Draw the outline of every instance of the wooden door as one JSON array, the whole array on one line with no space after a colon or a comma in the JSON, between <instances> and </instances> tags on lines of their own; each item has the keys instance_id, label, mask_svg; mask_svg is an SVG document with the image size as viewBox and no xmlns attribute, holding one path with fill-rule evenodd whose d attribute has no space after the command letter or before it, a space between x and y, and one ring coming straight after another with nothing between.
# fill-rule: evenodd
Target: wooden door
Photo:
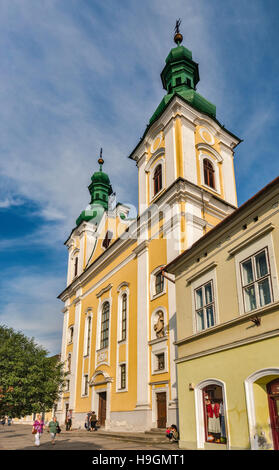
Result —
<instances>
[{"instance_id":1,"label":"wooden door","mask_svg":"<svg viewBox=\"0 0 279 470\"><path fill-rule=\"evenodd\" d=\"M166 393L164 392L160 392L162 393L157 393L157 427L160 428L166 428L167 415L166 402Z\"/></svg>"},{"instance_id":2,"label":"wooden door","mask_svg":"<svg viewBox=\"0 0 279 470\"><path fill-rule=\"evenodd\" d=\"M270 419L273 441L274 450L279 450L279 378L267 384L268 399L269 405Z\"/></svg>"},{"instance_id":3,"label":"wooden door","mask_svg":"<svg viewBox=\"0 0 279 470\"><path fill-rule=\"evenodd\" d=\"M103 426L105 425L106 415L106 392L101 392L103 393L99 393L99 421L101 426Z\"/></svg>"}]
</instances>

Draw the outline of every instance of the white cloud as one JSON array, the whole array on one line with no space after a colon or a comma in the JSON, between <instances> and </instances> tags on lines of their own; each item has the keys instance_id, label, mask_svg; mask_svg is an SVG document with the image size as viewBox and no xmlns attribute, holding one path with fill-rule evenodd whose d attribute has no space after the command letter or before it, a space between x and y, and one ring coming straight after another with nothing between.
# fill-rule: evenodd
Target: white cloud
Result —
<instances>
[{"instance_id":1,"label":"white cloud","mask_svg":"<svg viewBox=\"0 0 279 470\"><path fill-rule=\"evenodd\" d=\"M0 200L0 209L7 209L11 207L18 206L20 206L24 204L24 201L20 199L11 197L7 197L3 200Z\"/></svg>"},{"instance_id":2,"label":"white cloud","mask_svg":"<svg viewBox=\"0 0 279 470\"><path fill-rule=\"evenodd\" d=\"M61 312L62 303L56 297L64 287L64 279L56 276L33 272L30 270L19 269L16 275L9 272L2 272L1 290L2 296L2 306L0 312L0 324L13 328L18 331L22 331L27 337L34 337L36 342L46 348L52 354L60 353L61 345L61 335L63 320L63 315Z\"/></svg>"}]
</instances>

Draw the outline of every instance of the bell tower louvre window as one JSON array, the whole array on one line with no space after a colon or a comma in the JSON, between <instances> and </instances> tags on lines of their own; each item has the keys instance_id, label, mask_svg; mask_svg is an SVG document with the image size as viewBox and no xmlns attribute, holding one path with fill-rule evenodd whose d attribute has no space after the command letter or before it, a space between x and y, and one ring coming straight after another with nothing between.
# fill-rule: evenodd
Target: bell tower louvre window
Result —
<instances>
[{"instance_id":1,"label":"bell tower louvre window","mask_svg":"<svg viewBox=\"0 0 279 470\"><path fill-rule=\"evenodd\" d=\"M154 195L156 195L162 188L162 168L161 164L157 166L154 172L154 178L153 176L154 184Z\"/></svg>"},{"instance_id":2,"label":"bell tower louvre window","mask_svg":"<svg viewBox=\"0 0 279 470\"><path fill-rule=\"evenodd\" d=\"M78 273L78 257L75 258L74 271L74 277L76 277Z\"/></svg>"},{"instance_id":3,"label":"bell tower louvre window","mask_svg":"<svg viewBox=\"0 0 279 470\"><path fill-rule=\"evenodd\" d=\"M107 249L111 242L113 234L111 233L113 232L108 231L107 232L104 239L102 244L103 248Z\"/></svg>"},{"instance_id":4,"label":"bell tower louvre window","mask_svg":"<svg viewBox=\"0 0 279 470\"><path fill-rule=\"evenodd\" d=\"M215 184L214 169L212 163L207 159L206 158L203 162L204 176L204 183L208 186L214 189L215 189Z\"/></svg>"}]
</instances>

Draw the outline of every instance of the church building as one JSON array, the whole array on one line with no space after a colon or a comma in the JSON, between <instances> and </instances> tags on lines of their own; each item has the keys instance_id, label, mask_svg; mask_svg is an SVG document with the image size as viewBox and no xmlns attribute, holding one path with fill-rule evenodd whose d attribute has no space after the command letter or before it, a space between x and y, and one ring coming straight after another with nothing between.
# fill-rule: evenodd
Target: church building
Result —
<instances>
[{"instance_id":1,"label":"church building","mask_svg":"<svg viewBox=\"0 0 279 470\"><path fill-rule=\"evenodd\" d=\"M132 218L126 205L114 201L113 184L105 170L105 156L98 159L99 169L93 174L89 185L90 203L77 219L76 224L65 244L68 249L67 286L59 296L64 305L63 311L64 319L61 357L67 372L67 387L63 392L57 408L57 419L63 423L67 410L72 410L73 428L83 427L88 411L95 411L102 427L109 430L142 431L178 423L178 405L176 368L177 348L175 283L171 274L166 275L162 269L237 208L237 201L234 170L234 150L241 140L219 123L216 117L216 107L195 91L200 80L198 64L193 60L191 51L182 45L183 38L178 28L174 37L175 45L167 56L161 77L165 95L149 121L142 137L129 156L138 170L138 213L136 218Z\"/></svg>"}]
</instances>

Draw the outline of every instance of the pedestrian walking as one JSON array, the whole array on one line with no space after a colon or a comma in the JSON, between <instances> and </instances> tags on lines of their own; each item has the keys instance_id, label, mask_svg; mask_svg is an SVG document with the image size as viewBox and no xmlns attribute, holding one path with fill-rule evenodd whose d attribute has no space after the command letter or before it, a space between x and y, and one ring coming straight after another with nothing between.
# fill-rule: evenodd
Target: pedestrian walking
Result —
<instances>
[{"instance_id":1,"label":"pedestrian walking","mask_svg":"<svg viewBox=\"0 0 279 470\"><path fill-rule=\"evenodd\" d=\"M87 420L86 427L87 431L91 431L91 420L92 412L88 412L87 415Z\"/></svg>"},{"instance_id":2,"label":"pedestrian walking","mask_svg":"<svg viewBox=\"0 0 279 470\"><path fill-rule=\"evenodd\" d=\"M65 425L66 423L66 431L72 430L71 429L72 425L72 410L68 410L66 416Z\"/></svg>"},{"instance_id":3,"label":"pedestrian walking","mask_svg":"<svg viewBox=\"0 0 279 470\"><path fill-rule=\"evenodd\" d=\"M35 435L35 444L36 446L40 446L40 437L43 432L44 425L44 421L42 419L41 415L38 415L36 419L33 424L32 433L33 434Z\"/></svg>"},{"instance_id":4,"label":"pedestrian walking","mask_svg":"<svg viewBox=\"0 0 279 470\"><path fill-rule=\"evenodd\" d=\"M97 417L95 411L92 411L90 419L91 430L97 431L97 427L96 425L97 421Z\"/></svg>"},{"instance_id":5,"label":"pedestrian walking","mask_svg":"<svg viewBox=\"0 0 279 470\"><path fill-rule=\"evenodd\" d=\"M9 415L7 418L7 422L8 426L11 426L12 422L12 419Z\"/></svg>"},{"instance_id":6,"label":"pedestrian walking","mask_svg":"<svg viewBox=\"0 0 279 470\"><path fill-rule=\"evenodd\" d=\"M59 422L58 422L56 417L54 416L52 420L49 422L48 426L52 441L51 439L51 441L53 445L55 444L55 440L56 434L60 432Z\"/></svg>"},{"instance_id":7,"label":"pedestrian walking","mask_svg":"<svg viewBox=\"0 0 279 470\"><path fill-rule=\"evenodd\" d=\"M4 427L6 420L5 416L1 418L1 423L3 427L3 431L4 429Z\"/></svg>"}]
</instances>

